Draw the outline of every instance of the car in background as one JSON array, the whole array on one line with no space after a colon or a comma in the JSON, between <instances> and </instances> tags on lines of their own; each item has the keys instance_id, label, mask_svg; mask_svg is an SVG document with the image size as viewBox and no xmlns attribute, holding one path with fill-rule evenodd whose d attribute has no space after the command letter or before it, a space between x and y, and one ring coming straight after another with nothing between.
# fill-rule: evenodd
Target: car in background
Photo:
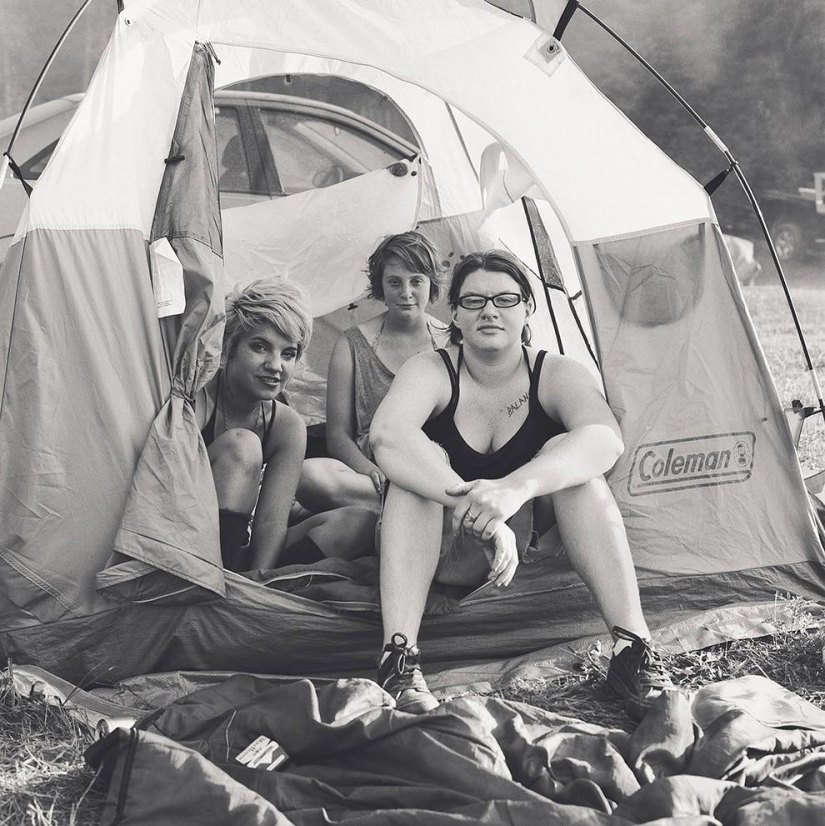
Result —
<instances>
[{"instance_id":1,"label":"car in background","mask_svg":"<svg viewBox=\"0 0 825 826\"><path fill-rule=\"evenodd\" d=\"M756 198L774 244L779 259L784 262L799 261L814 253L825 251L825 173L814 173L814 187L801 186L796 189L761 189L756 192ZM750 238L761 238L762 232L750 205L739 204L731 207L721 223L725 232Z\"/></svg>"},{"instance_id":2,"label":"car in background","mask_svg":"<svg viewBox=\"0 0 825 826\"><path fill-rule=\"evenodd\" d=\"M215 93L215 115L219 186L222 209L333 185L419 154L418 146L356 112L330 103L289 95L247 91L220 90ZM84 95L74 94L31 108L11 152L25 180L33 188ZM12 241L27 201L26 192L10 171L0 193L0 264ZM0 150L5 151L18 119L16 115L0 121Z\"/></svg>"},{"instance_id":3,"label":"car in background","mask_svg":"<svg viewBox=\"0 0 825 826\"><path fill-rule=\"evenodd\" d=\"M786 261L797 260L812 252L825 249L825 205L823 201L823 184L825 173L816 173L814 187L800 187L794 192L775 190L766 190L759 198L779 258Z\"/></svg>"}]
</instances>

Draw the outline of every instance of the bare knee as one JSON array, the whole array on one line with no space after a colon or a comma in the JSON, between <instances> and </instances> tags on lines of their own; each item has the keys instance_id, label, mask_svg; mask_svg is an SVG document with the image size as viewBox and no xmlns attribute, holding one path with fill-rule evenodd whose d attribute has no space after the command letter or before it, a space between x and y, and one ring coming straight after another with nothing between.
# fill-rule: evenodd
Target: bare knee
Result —
<instances>
[{"instance_id":1,"label":"bare knee","mask_svg":"<svg viewBox=\"0 0 825 826\"><path fill-rule=\"evenodd\" d=\"M302 495L316 496L326 494L329 486L329 472L324 468L322 460L314 459L308 459L303 462L297 494L297 499L302 500Z\"/></svg>"},{"instance_id":2,"label":"bare knee","mask_svg":"<svg viewBox=\"0 0 825 826\"><path fill-rule=\"evenodd\" d=\"M604 477L600 476L584 483L552 493L552 505L554 510L563 509L568 506L582 505L597 508L615 506L615 499Z\"/></svg>"},{"instance_id":3,"label":"bare knee","mask_svg":"<svg viewBox=\"0 0 825 826\"><path fill-rule=\"evenodd\" d=\"M263 461L262 444L257 435L249 430L241 428L232 428L219 436L209 447L209 454L212 465L220 464L224 466L231 466L239 471L259 473Z\"/></svg>"}]
</instances>

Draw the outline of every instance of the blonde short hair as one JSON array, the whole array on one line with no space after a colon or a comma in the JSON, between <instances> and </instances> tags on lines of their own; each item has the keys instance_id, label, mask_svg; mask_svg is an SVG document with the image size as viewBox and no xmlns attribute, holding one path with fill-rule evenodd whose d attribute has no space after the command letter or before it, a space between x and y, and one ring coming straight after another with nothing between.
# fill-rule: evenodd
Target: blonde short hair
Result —
<instances>
[{"instance_id":1,"label":"blonde short hair","mask_svg":"<svg viewBox=\"0 0 825 826\"><path fill-rule=\"evenodd\" d=\"M282 277L274 277L256 280L243 287L236 285L226 298L226 320L223 343L222 360L230 356L240 337L263 324L269 324L285 337L296 342L300 356L310 341L312 330L312 319L303 290L296 284Z\"/></svg>"}]
</instances>

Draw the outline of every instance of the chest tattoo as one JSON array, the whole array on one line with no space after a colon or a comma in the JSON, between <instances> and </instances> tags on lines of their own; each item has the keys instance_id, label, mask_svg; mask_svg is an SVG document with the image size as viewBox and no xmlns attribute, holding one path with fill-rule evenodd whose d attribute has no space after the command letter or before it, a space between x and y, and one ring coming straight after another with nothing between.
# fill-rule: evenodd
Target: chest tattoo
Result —
<instances>
[{"instance_id":1,"label":"chest tattoo","mask_svg":"<svg viewBox=\"0 0 825 826\"><path fill-rule=\"evenodd\" d=\"M508 417L512 416L524 403L528 401L529 397L529 392L525 392L525 393L512 403L508 403L506 406Z\"/></svg>"}]
</instances>

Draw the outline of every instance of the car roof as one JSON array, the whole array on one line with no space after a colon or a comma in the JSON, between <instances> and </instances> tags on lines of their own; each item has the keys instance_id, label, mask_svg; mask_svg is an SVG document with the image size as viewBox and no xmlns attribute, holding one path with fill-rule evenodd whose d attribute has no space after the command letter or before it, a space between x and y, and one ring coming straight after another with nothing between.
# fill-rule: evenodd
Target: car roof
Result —
<instances>
[{"instance_id":1,"label":"car roof","mask_svg":"<svg viewBox=\"0 0 825 826\"><path fill-rule=\"evenodd\" d=\"M245 103L253 101L260 106L310 114L323 114L328 120L340 122L380 138L401 156L412 157L420 152L418 147L384 127L348 109L332 104L311 99L273 93L226 90L216 90L215 102L218 106L232 102ZM11 154L20 162L34 154L59 137L85 94L75 93L32 107L26 114L22 127ZM4 151L20 117L18 113L0 121L0 151Z\"/></svg>"},{"instance_id":2,"label":"car roof","mask_svg":"<svg viewBox=\"0 0 825 826\"><path fill-rule=\"evenodd\" d=\"M242 103L254 102L264 108L277 108L283 111L312 114L322 113L328 120L341 122L381 138L401 155L411 157L419 154L420 150L417 146L388 129L353 111L330 103L313 99L275 93L229 90L216 90L215 95L215 105L236 101Z\"/></svg>"},{"instance_id":3,"label":"car roof","mask_svg":"<svg viewBox=\"0 0 825 826\"><path fill-rule=\"evenodd\" d=\"M84 93L73 93L32 107L27 113L23 123L23 128L29 128L48 119L67 112L72 112L84 97ZM0 141L13 133L19 118L19 112L0 120Z\"/></svg>"}]
</instances>

